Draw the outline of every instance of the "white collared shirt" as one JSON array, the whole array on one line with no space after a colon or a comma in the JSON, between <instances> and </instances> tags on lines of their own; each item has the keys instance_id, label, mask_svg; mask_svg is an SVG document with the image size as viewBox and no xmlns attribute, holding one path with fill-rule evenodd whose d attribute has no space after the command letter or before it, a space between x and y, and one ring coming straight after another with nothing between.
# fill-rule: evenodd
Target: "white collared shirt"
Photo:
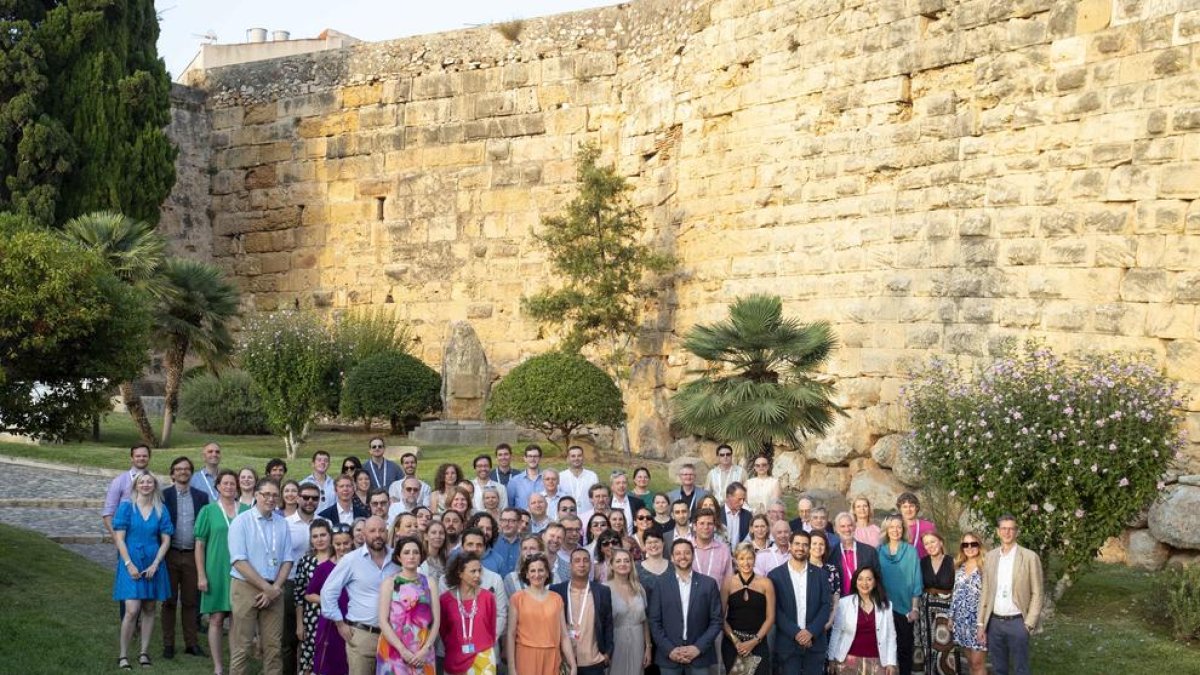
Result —
<instances>
[{"instance_id":1,"label":"white collared shirt","mask_svg":"<svg viewBox=\"0 0 1200 675\"><path fill-rule=\"evenodd\" d=\"M695 571L690 571L686 579L680 577L676 569L676 577L679 589L682 612L682 639L686 641L688 637L688 617L690 602L690 595L692 575Z\"/></svg>"},{"instance_id":2,"label":"white collared shirt","mask_svg":"<svg viewBox=\"0 0 1200 675\"><path fill-rule=\"evenodd\" d=\"M1015 544L1007 554L1001 549L998 562L996 590L993 605L993 614L1003 616L1011 616L1021 614L1021 610L1015 603L1013 596L1014 565L1017 549Z\"/></svg>"},{"instance_id":3,"label":"white collared shirt","mask_svg":"<svg viewBox=\"0 0 1200 675\"><path fill-rule=\"evenodd\" d=\"M808 566L806 562L799 572L788 562L788 569L792 584L795 597L796 607L796 617L797 623L801 630L806 630L807 594L807 572Z\"/></svg>"},{"instance_id":4,"label":"white collared shirt","mask_svg":"<svg viewBox=\"0 0 1200 675\"><path fill-rule=\"evenodd\" d=\"M737 512L732 511L726 505L725 509L726 517L726 530L731 549L736 547L744 537L745 533L740 532L740 517L739 519L740 510Z\"/></svg>"},{"instance_id":5,"label":"white collared shirt","mask_svg":"<svg viewBox=\"0 0 1200 675\"><path fill-rule=\"evenodd\" d=\"M594 510L587 493L593 485L600 483L596 473L583 467L579 476L575 476L570 468L559 472L559 486L557 491L560 496L567 495L571 496L576 500L578 515L584 519Z\"/></svg>"}]
</instances>

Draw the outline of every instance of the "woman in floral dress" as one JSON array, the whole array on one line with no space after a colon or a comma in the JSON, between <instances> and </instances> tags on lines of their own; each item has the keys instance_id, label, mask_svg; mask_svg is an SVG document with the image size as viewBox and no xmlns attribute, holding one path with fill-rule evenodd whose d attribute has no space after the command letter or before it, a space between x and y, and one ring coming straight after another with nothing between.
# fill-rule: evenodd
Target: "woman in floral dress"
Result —
<instances>
[{"instance_id":1,"label":"woman in floral dress","mask_svg":"<svg viewBox=\"0 0 1200 675\"><path fill-rule=\"evenodd\" d=\"M437 581L432 581L418 571L424 559L424 546L419 538L406 536L398 540L393 553L393 562L400 566L400 572L384 580L380 594L379 621L381 632L377 653L376 675L435 675L436 656L434 647L438 634L440 619L440 605Z\"/></svg>"},{"instance_id":2,"label":"woman in floral dress","mask_svg":"<svg viewBox=\"0 0 1200 675\"><path fill-rule=\"evenodd\" d=\"M965 655L970 675L986 675L986 647L976 641L976 625L980 601L982 577L982 569L985 551L981 538L971 531L962 535L959 554L956 559L957 569L950 607L954 643L960 647Z\"/></svg>"},{"instance_id":3,"label":"woman in floral dress","mask_svg":"<svg viewBox=\"0 0 1200 675\"><path fill-rule=\"evenodd\" d=\"M298 561L293 598L301 618L297 623L297 636L299 643L299 669L302 674L307 675L312 672L317 623L320 615L319 603L310 603L305 598L305 592L318 565L333 557L332 538L332 530L329 522L322 519L315 519L310 528L310 550Z\"/></svg>"}]
</instances>

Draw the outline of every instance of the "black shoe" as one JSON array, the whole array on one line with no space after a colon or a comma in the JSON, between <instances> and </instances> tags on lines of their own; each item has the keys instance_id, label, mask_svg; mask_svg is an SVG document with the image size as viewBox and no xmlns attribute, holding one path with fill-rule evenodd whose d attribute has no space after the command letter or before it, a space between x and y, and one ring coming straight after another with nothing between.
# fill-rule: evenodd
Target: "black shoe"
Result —
<instances>
[{"instance_id":1,"label":"black shoe","mask_svg":"<svg viewBox=\"0 0 1200 675\"><path fill-rule=\"evenodd\" d=\"M202 648L197 645L193 645L195 646L186 647L184 652L190 655L200 657L206 657L207 655Z\"/></svg>"},{"instance_id":2,"label":"black shoe","mask_svg":"<svg viewBox=\"0 0 1200 675\"><path fill-rule=\"evenodd\" d=\"M175 646L164 646L162 655L166 659L173 659L175 655Z\"/></svg>"}]
</instances>

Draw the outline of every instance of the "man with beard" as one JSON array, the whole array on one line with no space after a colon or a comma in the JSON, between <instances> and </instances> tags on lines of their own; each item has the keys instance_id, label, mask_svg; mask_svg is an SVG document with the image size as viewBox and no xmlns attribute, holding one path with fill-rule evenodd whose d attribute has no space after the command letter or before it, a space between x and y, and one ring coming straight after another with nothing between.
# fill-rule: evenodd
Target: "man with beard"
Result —
<instances>
[{"instance_id":1,"label":"man with beard","mask_svg":"<svg viewBox=\"0 0 1200 675\"><path fill-rule=\"evenodd\" d=\"M376 650L381 632L378 625L379 607L379 596L383 579L401 571L392 560L391 550L387 544L387 528L382 518L372 516L366 520L364 530L365 545L347 554L330 575L321 591L321 613L328 620L334 622L346 645L347 664L351 675L374 675L376 666ZM337 604L343 588L348 592L349 602L344 615Z\"/></svg>"},{"instance_id":2,"label":"man with beard","mask_svg":"<svg viewBox=\"0 0 1200 675\"><path fill-rule=\"evenodd\" d=\"M661 672L670 675L707 675L715 671L717 639L720 635L724 619L719 589L714 578L692 571L693 544L685 539L678 539L672 543L671 556L673 566L660 577L655 592L650 594L649 625L655 648L655 662Z\"/></svg>"}]
</instances>

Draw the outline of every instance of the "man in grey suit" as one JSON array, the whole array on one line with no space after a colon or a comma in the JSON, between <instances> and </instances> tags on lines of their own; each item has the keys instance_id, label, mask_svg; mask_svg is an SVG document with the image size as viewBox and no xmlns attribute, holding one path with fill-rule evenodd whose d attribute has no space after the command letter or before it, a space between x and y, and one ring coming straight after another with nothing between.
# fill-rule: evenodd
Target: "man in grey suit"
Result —
<instances>
[{"instance_id":1,"label":"man in grey suit","mask_svg":"<svg viewBox=\"0 0 1200 675\"><path fill-rule=\"evenodd\" d=\"M776 613L775 662L779 664L782 675L819 675L824 671L826 650L825 628L832 610L832 593L827 575L823 570L808 564L810 535L804 531L792 532L790 544L791 560L769 572L768 576L775 589Z\"/></svg>"},{"instance_id":2,"label":"man in grey suit","mask_svg":"<svg viewBox=\"0 0 1200 675\"><path fill-rule=\"evenodd\" d=\"M677 475L681 487L668 492L668 499L672 504L681 499L688 502L689 510L694 510L700 500L709 493L703 488L696 486L695 479L696 479L695 466L689 463L680 466Z\"/></svg>"},{"instance_id":3,"label":"man in grey suit","mask_svg":"<svg viewBox=\"0 0 1200 675\"><path fill-rule=\"evenodd\" d=\"M650 594L650 631L656 646L655 663L664 675L715 675L716 645L724 621L719 588L711 577L694 572L692 568L694 554L692 542L678 538L672 545L671 559L674 566L657 579L655 591Z\"/></svg>"}]
</instances>

